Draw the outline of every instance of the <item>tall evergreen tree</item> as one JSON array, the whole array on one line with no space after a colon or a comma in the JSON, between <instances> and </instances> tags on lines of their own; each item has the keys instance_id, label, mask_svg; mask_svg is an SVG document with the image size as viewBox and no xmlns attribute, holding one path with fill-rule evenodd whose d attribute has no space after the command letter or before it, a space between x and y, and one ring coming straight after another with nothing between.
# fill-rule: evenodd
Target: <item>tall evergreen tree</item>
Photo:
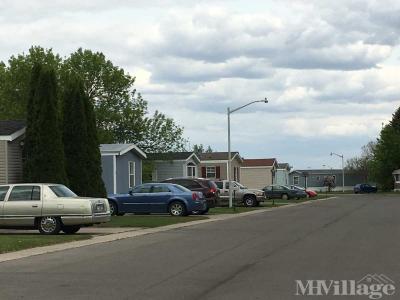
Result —
<instances>
[{"instance_id":1,"label":"tall evergreen tree","mask_svg":"<svg viewBox=\"0 0 400 300\"><path fill-rule=\"evenodd\" d=\"M75 76L70 76L69 80L65 87L63 95L63 138L65 158L65 164L70 188L76 193L81 196L89 196L88 189L90 182L88 174L88 170L85 166L89 158L88 155L88 149L87 141L88 139L86 118L85 111L83 84Z\"/></svg>"},{"instance_id":2,"label":"tall evergreen tree","mask_svg":"<svg viewBox=\"0 0 400 300\"><path fill-rule=\"evenodd\" d=\"M380 188L384 190L389 190L393 188L393 181L392 172L396 169L400 169L400 107L393 115L391 122L382 129L381 133L373 152L373 158L369 165L371 172L372 178L378 183Z\"/></svg>"},{"instance_id":3,"label":"tall evergreen tree","mask_svg":"<svg viewBox=\"0 0 400 300\"><path fill-rule=\"evenodd\" d=\"M64 153L62 138L62 133L60 129L59 116L57 105L57 87L56 76L54 70L48 67L43 67L40 74L34 98L34 102L38 107L38 112L35 126L36 134L33 142L35 143L34 152L30 158L35 163L31 173L31 181L42 182L47 182L67 184L68 183L65 170Z\"/></svg>"},{"instance_id":4,"label":"tall evergreen tree","mask_svg":"<svg viewBox=\"0 0 400 300\"><path fill-rule=\"evenodd\" d=\"M37 89L38 83L42 68L42 65L38 63L35 63L31 71L28 103L27 103L26 126L26 132L24 142L23 154L24 158L24 163L23 172L25 182L32 182L32 173L35 167L35 161L34 163L35 153L36 153L35 149L37 138L37 122L39 114L38 112L39 108L39 103L36 103L36 99L35 94Z\"/></svg>"},{"instance_id":5,"label":"tall evergreen tree","mask_svg":"<svg viewBox=\"0 0 400 300\"><path fill-rule=\"evenodd\" d=\"M85 115L87 128L87 139L86 143L87 149L87 158L86 165L89 181L86 191L88 196L95 197L106 197L106 191L104 183L102 179L101 157L97 132L96 123L96 119L92 103L87 95L83 93L83 102L85 111Z\"/></svg>"}]
</instances>

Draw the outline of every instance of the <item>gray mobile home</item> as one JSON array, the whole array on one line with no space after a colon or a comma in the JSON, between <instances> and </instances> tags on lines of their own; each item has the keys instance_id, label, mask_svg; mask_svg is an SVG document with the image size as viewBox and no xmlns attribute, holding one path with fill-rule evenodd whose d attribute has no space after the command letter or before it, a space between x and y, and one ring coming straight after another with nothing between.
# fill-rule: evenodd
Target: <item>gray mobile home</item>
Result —
<instances>
[{"instance_id":1,"label":"gray mobile home","mask_svg":"<svg viewBox=\"0 0 400 300\"><path fill-rule=\"evenodd\" d=\"M134 144L101 144L100 147L102 166L102 177L106 188L107 194L126 193L133 187L142 183L142 160L146 158L146 154Z\"/></svg>"}]
</instances>

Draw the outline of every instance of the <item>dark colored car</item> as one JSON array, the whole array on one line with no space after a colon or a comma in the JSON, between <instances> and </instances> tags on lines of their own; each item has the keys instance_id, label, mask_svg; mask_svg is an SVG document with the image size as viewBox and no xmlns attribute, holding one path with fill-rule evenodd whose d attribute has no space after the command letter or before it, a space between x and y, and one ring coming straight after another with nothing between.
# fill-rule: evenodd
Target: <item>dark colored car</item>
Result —
<instances>
[{"instance_id":1,"label":"dark colored car","mask_svg":"<svg viewBox=\"0 0 400 300\"><path fill-rule=\"evenodd\" d=\"M269 185L271 186L264 187L263 190L265 194L266 198L270 199L274 198L275 199L281 199L285 200L290 199L297 199L304 198L308 197L306 192L302 190L290 189L289 187L281 185Z\"/></svg>"},{"instance_id":2,"label":"dark colored car","mask_svg":"<svg viewBox=\"0 0 400 300\"><path fill-rule=\"evenodd\" d=\"M219 192L218 188L213 180L206 179L202 178L172 178L161 181L165 183L170 183L177 184L183 186L192 191L202 192L207 202L208 208L211 208L216 206L218 202L219 198Z\"/></svg>"},{"instance_id":3,"label":"dark colored car","mask_svg":"<svg viewBox=\"0 0 400 300\"><path fill-rule=\"evenodd\" d=\"M207 210L207 204L202 193L191 191L184 187L175 184L159 183L151 183L137 186L127 194L120 194L110 195L108 199L110 206L110 211L112 215L122 215L126 213L169 213L174 216L184 216L196 212L202 212Z\"/></svg>"},{"instance_id":4,"label":"dark colored car","mask_svg":"<svg viewBox=\"0 0 400 300\"><path fill-rule=\"evenodd\" d=\"M376 186L372 186L369 184L356 184L354 187L354 193L375 193L377 192L377 188Z\"/></svg>"}]
</instances>

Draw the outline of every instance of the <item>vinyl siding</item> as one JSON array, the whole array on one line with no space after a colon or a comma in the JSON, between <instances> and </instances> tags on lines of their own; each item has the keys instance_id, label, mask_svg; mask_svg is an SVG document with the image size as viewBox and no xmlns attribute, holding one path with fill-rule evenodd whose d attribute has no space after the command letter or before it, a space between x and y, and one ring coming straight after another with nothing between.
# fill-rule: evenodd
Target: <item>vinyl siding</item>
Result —
<instances>
[{"instance_id":1,"label":"vinyl siding","mask_svg":"<svg viewBox=\"0 0 400 300\"><path fill-rule=\"evenodd\" d=\"M277 169L276 174L276 181L275 183L279 185L288 185L290 184L289 179L289 172L287 170L281 169Z\"/></svg>"},{"instance_id":2,"label":"vinyl siding","mask_svg":"<svg viewBox=\"0 0 400 300\"><path fill-rule=\"evenodd\" d=\"M267 167L264 168L260 167L255 168L247 167L245 168L241 168L241 183L249 188L256 189L260 189L268 185L272 184L272 176L271 169Z\"/></svg>"},{"instance_id":3,"label":"vinyl siding","mask_svg":"<svg viewBox=\"0 0 400 300\"><path fill-rule=\"evenodd\" d=\"M101 156L102 170L102 178L105 185L107 194L113 194L113 156L109 155L111 156Z\"/></svg>"},{"instance_id":4,"label":"vinyl siding","mask_svg":"<svg viewBox=\"0 0 400 300\"><path fill-rule=\"evenodd\" d=\"M7 141L0 141L0 184L4 184L8 183L6 181L7 176L6 172L7 168L6 159L6 153Z\"/></svg>"},{"instance_id":5,"label":"vinyl siding","mask_svg":"<svg viewBox=\"0 0 400 300\"><path fill-rule=\"evenodd\" d=\"M23 182L23 171L22 152L22 148L20 144L23 139L22 137L8 143L8 183L12 184L16 183L20 183Z\"/></svg>"},{"instance_id":6,"label":"vinyl siding","mask_svg":"<svg viewBox=\"0 0 400 300\"><path fill-rule=\"evenodd\" d=\"M117 193L128 193L130 188L129 187L129 161L135 161L135 185L140 185L142 182L142 166L141 168L142 160L138 156L131 151L120 156L117 156L117 162L116 160L117 168Z\"/></svg>"},{"instance_id":7,"label":"vinyl siding","mask_svg":"<svg viewBox=\"0 0 400 300\"><path fill-rule=\"evenodd\" d=\"M227 179L227 164L225 163L207 163L206 161L202 163L201 162L199 169L199 176L202 176L202 173L201 168L204 167L220 167L220 178L209 178L212 179L216 180L220 179L222 180Z\"/></svg>"},{"instance_id":8,"label":"vinyl siding","mask_svg":"<svg viewBox=\"0 0 400 300\"><path fill-rule=\"evenodd\" d=\"M155 161L154 164L154 170L153 175L156 175L156 178L153 177L153 181L162 181L169 178L183 177L184 175L184 164L186 167L186 163L183 161Z\"/></svg>"}]
</instances>

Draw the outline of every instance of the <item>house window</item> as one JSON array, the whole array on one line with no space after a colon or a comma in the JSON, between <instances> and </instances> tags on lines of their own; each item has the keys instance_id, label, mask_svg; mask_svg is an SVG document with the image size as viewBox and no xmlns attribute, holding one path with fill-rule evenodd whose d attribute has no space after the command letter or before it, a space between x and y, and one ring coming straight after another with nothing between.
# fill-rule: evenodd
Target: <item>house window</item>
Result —
<instances>
[{"instance_id":1,"label":"house window","mask_svg":"<svg viewBox=\"0 0 400 300\"><path fill-rule=\"evenodd\" d=\"M187 176L190 177L196 177L196 165L195 167L194 163L188 163L187 168Z\"/></svg>"},{"instance_id":2,"label":"house window","mask_svg":"<svg viewBox=\"0 0 400 300\"><path fill-rule=\"evenodd\" d=\"M128 162L129 166L129 188L133 188L135 185L135 163L134 161L130 161Z\"/></svg>"},{"instance_id":3,"label":"house window","mask_svg":"<svg viewBox=\"0 0 400 300\"><path fill-rule=\"evenodd\" d=\"M216 167L214 166L210 167L206 167L206 178L216 178Z\"/></svg>"},{"instance_id":4,"label":"house window","mask_svg":"<svg viewBox=\"0 0 400 300\"><path fill-rule=\"evenodd\" d=\"M298 185L299 183L299 176L294 176L293 179L293 183L294 185Z\"/></svg>"}]
</instances>

